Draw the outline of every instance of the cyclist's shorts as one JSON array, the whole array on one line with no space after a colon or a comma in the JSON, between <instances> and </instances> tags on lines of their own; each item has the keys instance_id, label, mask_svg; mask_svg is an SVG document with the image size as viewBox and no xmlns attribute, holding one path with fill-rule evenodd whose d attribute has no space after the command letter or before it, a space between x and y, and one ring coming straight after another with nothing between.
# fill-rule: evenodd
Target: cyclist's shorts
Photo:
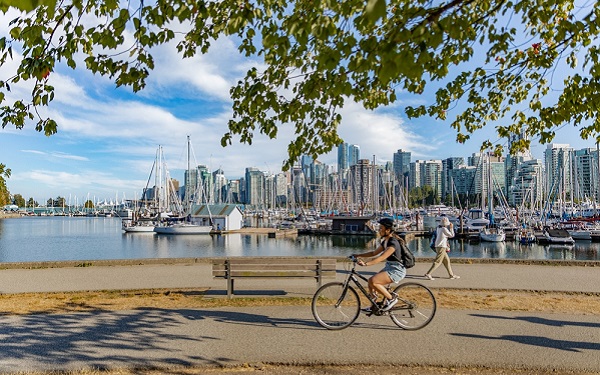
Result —
<instances>
[{"instance_id":1,"label":"cyclist's shorts","mask_svg":"<svg viewBox=\"0 0 600 375\"><path fill-rule=\"evenodd\" d=\"M401 281L406 275L406 270L404 266L399 262L386 261L383 271L386 271L394 283L397 283Z\"/></svg>"}]
</instances>

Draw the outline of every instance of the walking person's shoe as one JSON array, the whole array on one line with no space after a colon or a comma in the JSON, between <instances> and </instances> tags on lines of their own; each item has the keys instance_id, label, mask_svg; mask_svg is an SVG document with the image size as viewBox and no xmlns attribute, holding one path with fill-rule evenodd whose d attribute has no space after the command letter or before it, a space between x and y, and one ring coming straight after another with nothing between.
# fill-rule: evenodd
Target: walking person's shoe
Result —
<instances>
[{"instance_id":1,"label":"walking person's shoe","mask_svg":"<svg viewBox=\"0 0 600 375\"><path fill-rule=\"evenodd\" d=\"M381 310L383 311L387 311L391 309L398 301L398 295L395 293L391 293L392 295L392 299L386 299L383 305Z\"/></svg>"},{"instance_id":2,"label":"walking person's shoe","mask_svg":"<svg viewBox=\"0 0 600 375\"><path fill-rule=\"evenodd\" d=\"M424 277L429 280L436 280L431 276L433 275L427 274L425 274Z\"/></svg>"},{"instance_id":3,"label":"walking person's shoe","mask_svg":"<svg viewBox=\"0 0 600 375\"><path fill-rule=\"evenodd\" d=\"M460 276L456 275L453 275L449 278L452 279L460 279Z\"/></svg>"}]
</instances>

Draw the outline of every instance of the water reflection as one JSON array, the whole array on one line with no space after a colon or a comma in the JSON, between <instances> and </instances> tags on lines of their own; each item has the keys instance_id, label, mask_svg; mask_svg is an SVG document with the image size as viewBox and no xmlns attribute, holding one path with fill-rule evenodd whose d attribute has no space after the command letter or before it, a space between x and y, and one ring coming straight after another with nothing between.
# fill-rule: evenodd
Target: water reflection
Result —
<instances>
[{"instance_id":1,"label":"water reflection","mask_svg":"<svg viewBox=\"0 0 600 375\"><path fill-rule=\"evenodd\" d=\"M270 238L265 235L233 234L223 235L179 236L157 235L150 233L123 233L120 228L120 220L116 218L97 218L38 217L0 220L0 262L76 260L198 257L249 256L345 256L374 249L379 244L373 236L298 236ZM542 259L578 260L600 260L598 253L600 243L578 242L571 246L559 245L522 245L517 242L495 243L470 242L466 240L451 240L450 257L483 258ZM433 257L434 253L429 247L429 238L417 238L407 244L417 257Z\"/></svg>"}]
</instances>

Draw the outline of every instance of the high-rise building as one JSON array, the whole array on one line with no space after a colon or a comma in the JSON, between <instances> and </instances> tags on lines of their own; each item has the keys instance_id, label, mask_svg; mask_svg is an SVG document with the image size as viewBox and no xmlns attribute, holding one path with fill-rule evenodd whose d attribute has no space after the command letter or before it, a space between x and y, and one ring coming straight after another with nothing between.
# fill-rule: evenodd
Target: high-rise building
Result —
<instances>
[{"instance_id":1,"label":"high-rise building","mask_svg":"<svg viewBox=\"0 0 600 375\"><path fill-rule=\"evenodd\" d=\"M439 200L441 197L442 175L442 160L431 160L427 161L421 160L417 160L409 165L411 166L410 170L409 185L411 189L415 187L430 186L434 191L435 197Z\"/></svg>"},{"instance_id":2,"label":"high-rise building","mask_svg":"<svg viewBox=\"0 0 600 375\"><path fill-rule=\"evenodd\" d=\"M393 155L393 169L397 176L402 176L407 177L410 171L411 152L404 151L400 149L395 153Z\"/></svg>"},{"instance_id":3,"label":"high-rise building","mask_svg":"<svg viewBox=\"0 0 600 375\"><path fill-rule=\"evenodd\" d=\"M574 187L574 195L576 199L581 202L600 201L599 192L600 174L598 173L599 169L598 150L589 148L574 151L575 159L575 166L573 175Z\"/></svg>"},{"instance_id":4,"label":"high-rise building","mask_svg":"<svg viewBox=\"0 0 600 375\"><path fill-rule=\"evenodd\" d=\"M350 173L352 181L350 185L351 191L352 202L355 208L361 212L366 209L374 209L375 204L374 197L375 192L374 175L374 170L375 166L371 164L368 159L362 159L350 167Z\"/></svg>"},{"instance_id":5,"label":"high-rise building","mask_svg":"<svg viewBox=\"0 0 600 375\"><path fill-rule=\"evenodd\" d=\"M349 145L348 148L348 157L349 167L350 167L357 164L360 159L360 147L357 145Z\"/></svg>"},{"instance_id":6,"label":"high-rise building","mask_svg":"<svg viewBox=\"0 0 600 375\"><path fill-rule=\"evenodd\" d=\"M460 165L456 168L448 170L449 175L452 181L454 189L456 194L460 196L468 196L474 194L474 182L477 168L473 166Z\"/></svg>"},{"instance_id":7,"label":"high-rise building","mask_svg":"<svg viewBox=\"0 0 600 375\"><path fill-rule=\"evenodd\" d=\"M348 145L347 143L343 143L338 146L338 154L337 158L338 166L338 171L341 172L349 168L348 161L349 152L348 149Z\"/></svg>"},{"instance_id":8,"label":"high-rise building","mask_svg":"<svg viewBox=\"0 0 600 375\"><path fill-rule=\"evenodd\" d=\"M573 180L574 150L567 144L549 144L544 153L544 159L546 178L546 184L545 189L549 199L555 201L559 199L571 200L573 195Z\"/></svg>"},{"instance_id":9,"label":"high-rise building","mask_svg":"<svg viewBox=\"0 0 600 375\"><path fill-rule=\"evenodd\" d=\"M285 207L288 203L288 195L289 177L290 173L288 172L275 174L275 183L276 205L278 207Z\"/></svg>"},{"instance_id":10,"label":"high-rise building","mask_svg":"<svg viewBox=\"0 0 600 375\"><path fill-rule=\"evenodd\" d=\"M223 203L226 201L227 191L227 179L222 169L219 168L214 172L212 174L214 190L212 202L216 203Z\"/></svg>"},{"instance_id":11,"label":"high-rise building","mask_svg":"<svg viewBox=\"0 0 600 375\"><path fill-rule=\"evenodd\" d=\"M542 209L543 193L543 164L541 160L535 159L524 160L518 164L514 173L512 180L507 188L507 197L509 205L516 207L520 207L524 206L528 208Z\"/></svg>"},{"instance_id":12,"label":"high-rise building","mask_svg":"<svg viewBox=\"0 0 600 375\"><path fill-rule=\"evenodd\" d=\"M258 207L263 206L265 202L265 174L256 168L248 167L250 168L246 168L245 178L246 182L246 203L253 206Z\"/></svg>"},{"instance_id":13,"label":"high-rise building","mask_svg":"<svg viewBox=\"0 0 600 375\"><path fill-rule=\"evenodd\" d=\"M456 169L465 164L464 158L460 157L453 157L442 160L442 167L441 190L441 197L444 198L449 197L454 198L453 180L450 171Z\"/></svg>"}]
</instances>

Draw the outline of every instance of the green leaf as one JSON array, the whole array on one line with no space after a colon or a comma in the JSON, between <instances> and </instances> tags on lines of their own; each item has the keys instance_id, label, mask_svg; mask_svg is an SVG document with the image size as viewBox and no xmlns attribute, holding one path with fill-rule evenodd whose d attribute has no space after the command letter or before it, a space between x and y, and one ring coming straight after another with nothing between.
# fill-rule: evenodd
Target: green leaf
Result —
<instances>
[{"instance_id":1,"label":"green leaf","mask_svg":"<svg viewBox=\"0 0 600 375\"><path fill-rule=\"evenodd\" d=\"M368 19L372 23L376 23L380 19L384 17L386 13L386 0L368 0L365 10L365 13Z\"/></svg>"}]
</instances>

